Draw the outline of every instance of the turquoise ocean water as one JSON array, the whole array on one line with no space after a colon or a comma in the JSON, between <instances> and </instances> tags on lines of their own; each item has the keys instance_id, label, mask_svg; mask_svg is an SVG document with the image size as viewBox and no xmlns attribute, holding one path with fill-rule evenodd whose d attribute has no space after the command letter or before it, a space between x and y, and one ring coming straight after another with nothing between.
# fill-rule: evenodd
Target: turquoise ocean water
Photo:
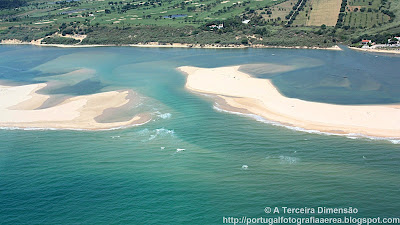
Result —
<instances>
[{"instance_id":1,"label":"turquoise ocean water","mask_svg":"<svg viewBox=\"0 0 400 225\"><path fill-rule=\"evenodd\" d=\"M400 145L394 141L338 136L297 131L244 116L221 112L215 109L212 100L184 89L185 77L174 69L179 66L188 65L203 67L213 67L248 64L257 64L242 69L258 77L270 78L284 95L307 100L340 104L391 104L400 102L400 57L361 53L348 50L338 51L274 49L191 49L133 48L122 47L67 49L25 46L0 46L0 81L16 84L22 84L56 80L64 85L51 87L43 91L61 97L47 104L54 104L65 96L88 94L111 90L132 89L142 97L141 104L131 110L152 112L153 120L146 125L124 129L103 131L29 130L0 129L0 224L222 224L222 217L265 217L264 207L355 207L359 211L356 217L400 217ZM285 73L267 74L263 62L293 66L294 70ZM83 74L58 76L79 69L87 69ZM241 168L247 164L247 171ZM187 149L177 152L177 148Z\"/></svg>"}]
</instances>

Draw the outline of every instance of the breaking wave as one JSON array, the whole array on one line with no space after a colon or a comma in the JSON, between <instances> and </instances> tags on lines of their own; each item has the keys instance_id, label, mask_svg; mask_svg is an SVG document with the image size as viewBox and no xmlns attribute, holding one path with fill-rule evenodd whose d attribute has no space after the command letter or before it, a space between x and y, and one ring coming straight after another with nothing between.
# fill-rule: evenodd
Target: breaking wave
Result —
<instances>
[{"instance_id":1,"label":"breaking wave","mask_svg":"<svg viewBox=\"0 0 400 225\"><path fill-rule=\"evenodd\" d=\"M174 130L170 130L163 128L152 130L146 129L136 132L140 135L148 137L146 140L142 140L142 142L145 142L150 141L158 137L173 136L174 136L175 133Z\"/></svg>"},{"instance_id":2,"label":"breaking wave","mask_svg":"<svg viewBox=\"0 0 400 225\"><path fill-rule=\"evenodd\" d=\"M350 139L368 139L373 140L388 141L394 144L400 144L400 139L387 138L381 137L376 137L355 133L341 134L325 132L316 130L312 130L294 126L285 125L281 123L275 121L271 121L264 118L260 116L253 114L249 114L232 111L222 109L218 107L218 104L214 104L213 108L217 111L222 112L228 113L241 116L248 117L255 119L257 121L273 125L275 126L284 127L291 130L299 131L314 134L326 135L331 136L343 136Z\"/></svg>"},{"instance_id":3,"label":"breaking wave","mask_svg":"<svg viewBox=\"0 0 400 225\"><path fill-rule=\"evenodd\" d=\"M171 113L165 113L163 114L159 114L158 117L163 119L167 119L171 118L172 114L171 116Z\"/></svg>"}]
</instances>

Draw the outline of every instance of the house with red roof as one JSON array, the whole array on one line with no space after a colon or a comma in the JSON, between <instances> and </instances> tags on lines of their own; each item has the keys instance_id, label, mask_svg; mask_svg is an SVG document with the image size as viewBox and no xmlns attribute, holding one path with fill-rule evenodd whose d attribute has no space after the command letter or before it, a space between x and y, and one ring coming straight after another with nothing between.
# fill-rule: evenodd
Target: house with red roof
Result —
<instances>
[{"instance_id":1,"label":"house with red roof","mask_svg":"<svg viewBox=\"0 0 400 225\"><path fill-rule=\"evenodd\" d=\"M373 42L371 40L363 39L361 42L361 44L365 45L370 44Z\"/></svg>"}]
</instances>

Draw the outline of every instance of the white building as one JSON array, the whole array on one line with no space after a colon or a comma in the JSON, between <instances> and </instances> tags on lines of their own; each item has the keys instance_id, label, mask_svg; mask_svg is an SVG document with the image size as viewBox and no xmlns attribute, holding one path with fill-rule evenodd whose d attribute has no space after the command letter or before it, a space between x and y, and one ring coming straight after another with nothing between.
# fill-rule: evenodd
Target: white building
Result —
<instances>
[{"instance_id":1,"label":"white building","mask_svg":"<svg viewBox=\"0 0 400 225\"><path fill-rule=\"evenodd\" d=\"M222 24L217 25L213 24L214 25L210 25L209 28L213 28L212 29L214 28L221 29L225 26Z\"/></svg>"},{"instance_id":2,"label":"white building","mask_svg":"<svg viewBox=\"0 0 400 225\"><path fill-rule=\"evenodd\" d=\"M391 39L388 39L388 44L400 44L400 37L395 37Z\"/></svg>"}]
</instances>

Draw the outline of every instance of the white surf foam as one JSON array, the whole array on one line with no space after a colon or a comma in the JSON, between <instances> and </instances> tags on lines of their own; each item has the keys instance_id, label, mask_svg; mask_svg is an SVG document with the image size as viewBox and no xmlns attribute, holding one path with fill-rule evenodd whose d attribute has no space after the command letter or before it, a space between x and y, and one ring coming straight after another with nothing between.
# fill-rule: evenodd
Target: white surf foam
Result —
<instances>
[{"instance_id":1,"label":"white surf foam","mask_svg":"<svg viewBox=\"0 0 400 225\"><path fill-rule=\"evenodd\" d=\"M297 164L300 160L300 158L296 157L281 155L277 156L269 156L265 157L265 159L272 160L279 160L280 164Z\"/></svg>"},{"instance_id":2,"label":"white surf foam","mask_svg":"<svg viewBox=\"0 0 400 225\"><path fill-rule=\"evenodd\" d=\"M228 113L246 117L249 117L254 119L257 121L281 127L285 127L285 128L297 131L309 133L316 134L332 136L343 136L350 139L366 139L375 140L388 141L394 144L400 144L400 139L377 137L370 136L356 133L340 134L325 132L316 130L312 130L294 126L285 125L278 122L268 120L260 116L253 114L249 114L231 111L226 110L219 108L217 102L213 107L216 111Z\"/></svg>"},{"instance_id":3,"label":"white surf foam","mask_svg":"<svg viewBox=\"0 0 400 225\"><path fill-rule=\"evenodd\" d=\"M299 158L287 156L280 155L282 156L279 156L279 158L282 164L296 164L299 160Z\"/></svg>"},{"instance_id":4,"label":"white surf foam","mask_svg":"<svg viewBox=\"0 0 400 225\"><path fill-rule=\"evenodd\" d=\"M174 130L170 130L163 128L161 128L153 130L148 130L147 128L137 132L140 135L149 136L147 139L142 141L143 142L150 141L158 137L169 136L174 136Z\"/></svg>"},{"instance_id":5,"label":"white surf foam","mask_svg":"<svg viewBox=\"0 0 400 225\"><path fill-rule=\"evenodd\" d=\"M171 118L172 114L170 113L166 113L162 114L159 114L158 117L163 119L167 119Z\"/></svg>"}]
</instances>

